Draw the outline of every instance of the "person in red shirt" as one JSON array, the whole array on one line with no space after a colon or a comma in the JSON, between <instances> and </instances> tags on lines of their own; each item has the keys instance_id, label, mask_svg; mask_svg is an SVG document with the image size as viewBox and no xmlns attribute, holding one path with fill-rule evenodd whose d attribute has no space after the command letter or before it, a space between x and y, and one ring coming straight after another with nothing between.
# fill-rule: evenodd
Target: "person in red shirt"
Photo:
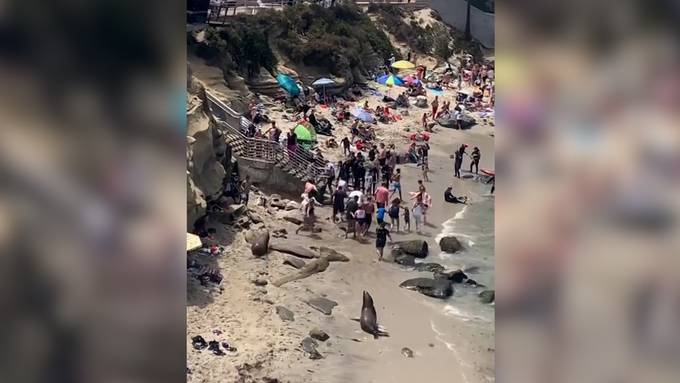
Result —
<instances>
[{"instance_id":1,"label":"person in red shirt","mask_svg":"<svg viewBox=\"0 0 680 383\"><path fill-rule=\"evenodd\" d=\"M376 204L378 208L382 207L386 207L386 205L389 199L389 194L390 194L387 183L382 183L382 185L376 190L375 194Z\"/></svg>"}]
</instances>

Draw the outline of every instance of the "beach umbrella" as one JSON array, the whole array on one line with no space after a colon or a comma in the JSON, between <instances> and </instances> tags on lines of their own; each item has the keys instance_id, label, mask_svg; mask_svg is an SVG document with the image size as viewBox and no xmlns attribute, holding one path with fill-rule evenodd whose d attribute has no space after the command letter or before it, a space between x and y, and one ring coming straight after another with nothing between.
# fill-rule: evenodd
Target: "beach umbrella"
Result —
<instances>
[{"instance_id":1,"label":"beach umbrella","mask_svg":"<svg viewBox=\"0 0 680 383\"><path fill-rule=\"evenodd\" d=\"M351 115L365 122L369 122L369 123L373 122L374 118L372 114L362 108L354 108L356 109L352 110Z\"/></svg>"},{"instance_id":2,"label":"beach umbrella","mask_svg":"<svg viewBox=\"0 0 680 383\"><path fill-rule=\"evenodd\" d=\"M415 68L415 64L412 63L408 61L402 60L398 61L397 61L391 65L392 68L399 69L411 69Z\"/></svg>"},{"instance_id":3,"label":"beach umbrella","mask_svg":"<svg viewBox=\"0 0 680 383\"><path fill-rule=\"evenodd\" d=\"M403 85L404 81L400 78L394 75L390 74L391 75L384 75L378 78L378 83L383 84L388 86L399 85Z\"/></svg>"},{"instance_id":4,"label":"beach umbrella","mask_svg":"<svg viewBox=\"0 0 680 383\"><path fill-rule=\"evenodd\" d=\"M324 86L328 85L335 84L335 81L331 79L325 78L320 78L312 83L313 86Z\"/></svg>"},{"instance_id":5,"label":"beach umbrella","mask_svg":"<svg viewBox=\"0 0 680 383\"><path fill-rule=\"evenodd\" d=\"M316 134L313 128L309 128L302 124L299 124L295 127L294 132L299 140L313 142L311 141L316 141Z\"/></svg>"},{"instance_id":6,"label":"beach umbrella","mask_svg":"<svg viewBox=\"0 0 680 383\"><path fill-rule=\"evenodd\" d=\"M320 78L312 83L313 86L322 86L323 91L324 95L324 102L326 98L326 86L329 85L335 84L335 81L331 79L327 78Z\"/></svg>"},{"instance_id":7,"label":"beach umbrella","mask_svg":"<svg viewBox=\"0 0 680 383\"><path fill-rule=\"evenodd\" d=\"M300 94L300 89L298 85L293 78L287 75L283 74L277 74L276 79L281 88L287 91L291 96L296 96Z\"/></svg>"}]
</instances>

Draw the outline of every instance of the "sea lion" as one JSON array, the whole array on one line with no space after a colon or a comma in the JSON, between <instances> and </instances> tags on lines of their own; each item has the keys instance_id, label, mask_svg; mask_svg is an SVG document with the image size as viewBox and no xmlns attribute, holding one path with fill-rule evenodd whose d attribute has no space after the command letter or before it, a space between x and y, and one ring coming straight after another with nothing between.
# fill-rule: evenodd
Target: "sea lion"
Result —
<instances>
[{"instance_id":1,"label":"sea lion","mask_svg":"<svg viewBox=\"0 0 680 383\"><path fill-rule=\"evenodd\" d=\"M368 292L364 290L363 295L363 301L360 319L360 325L363 331L373 335L376 340L380 336L389 336L389 334L380 330L377 321L377 317L372 298Z\"/></svg>"}]
</instances>

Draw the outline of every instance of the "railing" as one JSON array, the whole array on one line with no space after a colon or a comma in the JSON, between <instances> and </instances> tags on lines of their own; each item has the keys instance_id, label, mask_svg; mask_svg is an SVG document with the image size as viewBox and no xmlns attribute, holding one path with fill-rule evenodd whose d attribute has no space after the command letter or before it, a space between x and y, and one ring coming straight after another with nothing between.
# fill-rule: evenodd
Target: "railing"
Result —
<instances>
[{"instance_id":1,"label":"railing","mask_svg":"<svg viewBox=\"0 0 680 383\"><path fill-rule=\"evenodd\" d=\"M317 179L325 174L325 161L320 159L312 161L300 152L292 152L277 142L267 140L248 137L244 133L250 124L249 120L232 109L210 93L206 91L207 98L213 114L223 122L222 126L226 131L226 140L231 144L235 154L244 158L255 159L273 164L303 180L309 178Z\"/></svg>"}]
</instances>

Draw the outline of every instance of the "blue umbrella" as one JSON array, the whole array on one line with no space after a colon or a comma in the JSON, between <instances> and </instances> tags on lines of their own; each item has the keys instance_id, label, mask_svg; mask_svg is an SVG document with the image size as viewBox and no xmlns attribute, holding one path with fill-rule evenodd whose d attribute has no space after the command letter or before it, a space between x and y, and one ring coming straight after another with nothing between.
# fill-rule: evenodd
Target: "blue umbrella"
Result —
<instances>
[{"instance_id":1,"label":"blue umbrella","mask_svg":"<svg viewBox=\"0 0 680 383\"><path fill-rule=\"evenodd\" d=\"M300 89L294 79L287 75L282 74L278 74L276 77L278 84L292 96L296 96L300 94Z\"/></svg>"},{"instance_id":2,"label":"blue umbrella","mask_svg":"<svg viewBox=\"0 0 680 383\"><path fill-rule=\"evenodd\" d=\"M374 118L372 114L362 108L354 108L356 109L352 110L351 115L365 122L369 122L369 123L373 122Z\"/></svg>"},{"instance_id":3,"label":"blue umbrella","mask_svg":"<svg viewBox=\"0 0 680 383\"><path fill-rule=\"evenodd\" d=\"M404 85L404 81L400 78L399 77L392 74L388 75L384 75L378 78L377 82L388 86L400 85Z\"/></svg>"}]
</instances>

